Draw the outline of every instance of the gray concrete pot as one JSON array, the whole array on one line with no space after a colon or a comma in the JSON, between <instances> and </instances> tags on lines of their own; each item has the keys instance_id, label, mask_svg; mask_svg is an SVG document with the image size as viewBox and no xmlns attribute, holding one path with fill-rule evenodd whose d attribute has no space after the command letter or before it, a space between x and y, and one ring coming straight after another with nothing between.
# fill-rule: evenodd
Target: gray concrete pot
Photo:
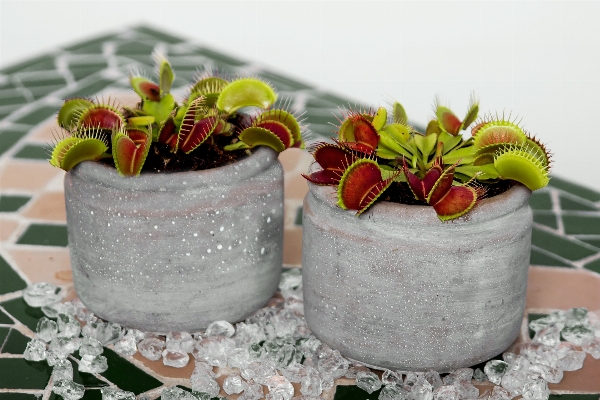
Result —
<instances>
[{"instance_id":1,"label":"gray concrete pot","mask_svg":"<svg viewBox=\"0 0 600 400\"><path fill-rule=\"evenodd\" d=\"M114 168L93 162L82 162L65 176L65 190L69 244L75 288L82 302L100 317L130 327L148 331L196 331L216 320L239 321L266 303L278 288L282 264L283 218L283 170L273 150L262 146L248 157L230 165L203 171L156 174L147 172L136 178L121 177Z\"/></svg>"},{"instance_id":2,"label":"gray concrete pot","mask_svg":"<svg viewBox=\"0 0 600 400\"><path fill-rule=\"evenodd\" d=\"M503 194L481 201L470 213L468 219L442 224L431 207L379 202L359 217L354 212L337 208L334 188L309 184L310 189L304 201L303 232L303 281L305 314L308 326L318 338L347 357L371 366L418 371L433 369L443 371L474 365L500 353L510 346L519 333L524 311L531 241L532 212L527 202L531 192L523 186L516 186Z\"/></svg>"}]
</instances>

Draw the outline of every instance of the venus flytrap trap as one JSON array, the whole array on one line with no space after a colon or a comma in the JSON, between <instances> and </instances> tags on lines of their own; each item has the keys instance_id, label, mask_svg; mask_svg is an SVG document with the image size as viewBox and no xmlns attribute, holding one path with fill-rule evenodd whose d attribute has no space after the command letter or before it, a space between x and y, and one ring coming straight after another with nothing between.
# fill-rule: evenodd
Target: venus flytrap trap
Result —
<instances>
[{"instance_id":1,"label":"venus flytrap trap","mask_svg":"<svg viewBox=\"0 0 600 400\"><path fill-rule=\"evenodd\" d=\"M134 108L118 106L115 101L102 102L81 98L67 99L58 114L58 122L63 130L57 134L50 161L52 165L68 171L82 161L112 159L117 170L122 176L136 176L140 174L147 160L152 159L155 165L165 164L163 170L170 170L167 164L176 165L173 170L190 169L204 169L228 163L251 151L255 146L268 146L279 152L291 147L304 147L301 127L297 116L289 110L289 103L282 108L273 108L278 96L271 85L257 78L239 78L230 80L211 73L202 75L191 86L188 97L179 104L170 92L175 75L169 61L155 53L158 83L136 73L130 74L130 83L133 89L140 97L140 103ZM185 162L186 154L201 159L211 156L218 159L210 166L199 167L200 162Z\"/></svg>"},{"instance_id":2,"label":"venus flytrap trap","mask_svg":"<svg viewBox=\"0 0 600 400\"><path fill-rule=\"evenodd\" d=\"M400 103L395 102L389 111L383 106L376 110L351 110L343 113L334 143L317 143L311 147L313 156L322 169L303 176L314 184L337 186L338 205L342 208L356 210L358 215L364 212L394 184L401 185L412 194L417 203L431 205L441 221L449 221L465 215L488 193L498 194L510 188L510 181L520 182L531 190L536 190L546 186L549 180L550 156L544 145L526 133L515 121L503 116L487 116L478 122L479 102L472 97L464 118L460 119L447 107L436 101L435 110L436 118L430 121L424 133L419 132L408 124L406 112ZM460 133L475 123L470 138L465 138Z\"/></svg>"}]
</instances>

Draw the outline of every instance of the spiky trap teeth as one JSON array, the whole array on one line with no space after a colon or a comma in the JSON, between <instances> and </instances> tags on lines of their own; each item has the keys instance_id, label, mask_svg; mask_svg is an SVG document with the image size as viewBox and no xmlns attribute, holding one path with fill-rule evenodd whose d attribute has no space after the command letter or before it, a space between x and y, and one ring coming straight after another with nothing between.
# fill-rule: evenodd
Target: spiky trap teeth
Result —
<instances>
[{"instance_id":1,"label":"spiky trap teeth","mask_svg":"<svg viewBox=\"0 0 600 400\"><path fill-rule=\"evenodd\" d=\"M515 180L522 183L533 191L541 188L547 185L549 181L549 168L548 157L543 148L528 142L521 144L512 144L504 147L496 152L494 162L494 166L502 178Z\"/></svg>"}]
</instances>

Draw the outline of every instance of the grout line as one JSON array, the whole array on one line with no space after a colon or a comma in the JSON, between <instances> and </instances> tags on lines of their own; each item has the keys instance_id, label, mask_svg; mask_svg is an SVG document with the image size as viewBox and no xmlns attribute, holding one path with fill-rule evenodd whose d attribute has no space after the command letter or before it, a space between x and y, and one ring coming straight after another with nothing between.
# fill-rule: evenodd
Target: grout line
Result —
<instances>
[{"instance_id":1,"label":"grout line","mask_svg":"<svg viewBox=\"0 0 600 400\"><path fill-rule=\"evenodd\" d=\"M574 262L556 254L549 251L545 249L532 244L531 248L536 250L546 255L548 255L558 259L568 265L572 266L572 268L567 267L555 266L547 266L541 265L542 267L553 268L564 268L571 269L575 268Z\"/></svg>"},{"instance_id":2,"label":"grout line","mask_svg":"<svg viewBox=\"0 0 600 400\"><path fill-rule=\"evenodd\" d=\"M560 198L558 190L554 189L549 192L551 197L552 203L552 211L556 214L557 222L557 232L564 236L565 234L564 227L564 223L562 219L562 211L560 207Z\"/></svg>"}]
</instances>

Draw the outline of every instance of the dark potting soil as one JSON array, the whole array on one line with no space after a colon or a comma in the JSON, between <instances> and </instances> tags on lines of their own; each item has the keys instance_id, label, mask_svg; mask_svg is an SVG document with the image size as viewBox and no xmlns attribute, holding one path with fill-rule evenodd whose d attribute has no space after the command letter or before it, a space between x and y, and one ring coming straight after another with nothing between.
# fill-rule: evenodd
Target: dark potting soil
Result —
<instances>
[{"instance_id":1,"label":"dark potting soil","mask_svg":"<svg viewBox=\"0 0 600 400\"><path fill-rule=\"evenodd\" d=\"M427 203L416 199L406 182L393 182L390 186L380 197L379 200L387 201L411 205L427 205ZM517 184L510 180L501 180L493 183L478 182L478 186L482 187L485 191L485 194L483 198L493 197L505 192Z\"/></svg>"},{"instance_id":2,"label":"dark potting soil","mask_svg":"<svg viewBox=\"0 0 600 400\"><path fill-rule=\"evenodd\" d=\"M160 173L164 172L193 171L215 168L233 163L240 159L244 158L254 150L223 151L224 146L231 143L231 137L220 135L210 136L207 141L188 154L181 152L172 153L168 145L158 142L153 142L151 146L142 170L144 172L153 172ZM101 160L106 164L115 165L112 157Z\"/></svg>"}]
</instances>

